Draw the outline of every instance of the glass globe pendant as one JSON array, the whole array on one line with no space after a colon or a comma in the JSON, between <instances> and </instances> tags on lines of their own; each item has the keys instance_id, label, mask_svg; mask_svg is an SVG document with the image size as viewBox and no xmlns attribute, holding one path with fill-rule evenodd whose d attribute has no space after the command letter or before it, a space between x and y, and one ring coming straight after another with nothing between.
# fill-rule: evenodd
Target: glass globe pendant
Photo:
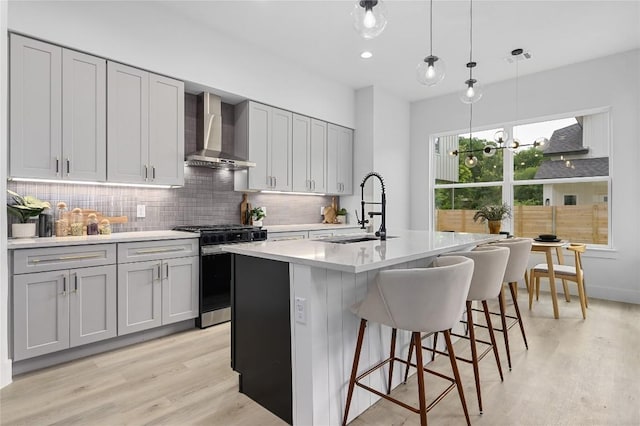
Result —
<instances>
[{"instance_id":1,"label":"glass globe pendant","mask_svg":"<svg viewBox=\"0 0 640 426\"><path fill-rule=\"evenodd\" d=\"M502 145L509 139L509 134L507 131L503 130L498 130L494 135L494 141L499 144Z\"/></svg>"},{"instance_id":2,"label":"glass globe pendant","mask_svg":"<svg viewBox=\"0 0 640 426\"><path fill-rule=\"evenodd\" d=\"M465 159L464 164L469 168L473 168L477 165L478 161L477 157L472 154L469 154Z\"/></svg>"},{"instance_id":3,"label":"glass globe pendant","mask_svg":"<svg viewBox=\"0 0 640 426\"><path fill-rule=\"evenodd\" d=\"M535 148L539 149L540 150L544 150L548 147L549 141L546 137L540 137L535 140L533 144Z\"/></svg>"},{"instance_id":4,"label":"glass globe pendant","mask_svg":"<svg viewBox=\"0 0 640 426\"><path fill-rule=\"evenodd\" d=\"M495 155L497 151L497 145L492 142L488 142L483 149L483 155L486 157L491 157Z\"/></svg>"},{"instance_id":5,"label":"glass globe pendant","mask_svg":"<svg viewBox=\"0 0 640 426\"><path fill-rule=\"evenodd\" d=\"M468 104L474 103L481 99L483 92L482 87L478 80L471 78L466 80L464 89L460 93L460 98L463 103Z\"/></svg>"},{"instance_id":6,"label":"glass globe pendant","mask_svg":"<svg viewBox=\"0 0 640 426\"><path fill-rule=\"evenodd\" d=\"M445 75L446 69L445 62L440 58L434 55L426 56L423 61L419 63L416 69L417 77L418 82L429 87L433 86L442 81Z\"/></svg>"},{"instance_id":7,"label":"glass globe pendant","mask_svg":"<svg viewBox=\"0 0 640 426\"><path fill-rule=\"evenodd\" d=\"M359 0L355 2L353 10L351 14L353 18L353 24L356 31L365 39L372 39L381 34L387 24L386 13L386 7L382 0Z\"/></svg>"}]
</instances>

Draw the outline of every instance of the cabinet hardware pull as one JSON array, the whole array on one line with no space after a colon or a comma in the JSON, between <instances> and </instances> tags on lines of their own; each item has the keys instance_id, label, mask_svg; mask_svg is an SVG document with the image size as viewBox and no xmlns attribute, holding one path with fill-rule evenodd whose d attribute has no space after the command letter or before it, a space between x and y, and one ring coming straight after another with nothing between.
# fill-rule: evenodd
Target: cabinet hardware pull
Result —
<instances>
[{"instance_id":1,"label":"cabinet hardware pull","mask_svg":"<svg viewBox=\"0 0 640 426\"><path fill-rule=\"evenodd\" d=\"M68 176L70 173L70 160L67 156L66 161L66 175Z\"/></svg>"},{"instance_id":2,"label":"cabinet hardware pull","mask_svg":"<svg viewBox=\"0 0 640 426\"><path fill-rule=\"evenodd\" d=\"M78 278L77 274L74 274L74 292L78 293Z\"/></svg>"},{"instance_id":3,"label":"cabinet hardware pull","mask_svg":"<svg viewBox=\"0 0 640 426\"><path fill-rule=\"evenodd\" d=\"M169 264L167 263L165 263L166 274L165 279L168 279L169 277Z\"/></svg>"},{"instance_id":4,"label":"cabinet hardware pull","mask_svg":"<svg viewBox=\"0 0 640 426\"><path fill-rule=\"evenodd\" d=\"M145 167L145 181L149 180L148 179L148 165L143 166Z\"/></svg>"},{"instance_id":5,"label":"cabinet hardware pull","mask_svg":"<svg viewBox=\"0 0 640 426\"><path fill-rule=\"evenodd\" d=\"M60 261L73 260L88 259L102 257L102 254L98 253L93 253L95 254L76 255L62 256L54 258L46 259L38 259L40 258L31 259L29 262L35 264L43 262L49 262Z\"/></svg>"},{"instance_id":6,"label":"cabinet hardware pull","mask_svg":"<svg viewBox=\"0 0 640 426\"><path fill-rule=\"evenodd\" d=\"M155 180L156 176L155 166L152 166L152 179Z\"/></svg>"},{"instance_id":7,"label":"cabinet hardware pull","mask_svg":"<svg viewBox=\"0 0 640 426\"><path fill-rule=\"evenodd\" d=\"M273 177L274 183L273 187L277 187L277 177Z\"/></svg>"},{"instance_id":8,"label":"cabinet hardware pull","mask_svg":"<svg viewBox=\"0 0 640 426\"><path fill-rule=\"evenodd\" d=\"M66 287L67 281L66 276L63 276L63 290L62 294L63 296L66 295Z\"/></svg>"},{"instance_id":9,"label":"cabinet hardware pull","mask_svg":"<svg viewBox=\"0 0 640 426\"><path fill-rule=\"evenodd\" d=\"M56 157L56 176L59 172L59 159L60 158Z\"/></svg>"},{"instance_id":10,"label":"cabinet hardware pull","mask_svg":"<svg viewBox=\"0 0 640 426\"><path fill-rule=\"evenodd\" d=\"M148 249L144 249L138 250L137 249L136 254L145 254L162 253L169 252L184 251L186 247L178 247L176 248L168 248Z\"/></svg>"},{"instance_id":11,"label":"cabinet hardware pull","mask_svg":"<svg viewBox=\"0 0 640 426\"><path fill-rule=\"evenodd\" d=\"M155 266L157 266L157 278L154 280L160 280L161 278L161 265L159 264Z\"/></svg>"}]
</instances>

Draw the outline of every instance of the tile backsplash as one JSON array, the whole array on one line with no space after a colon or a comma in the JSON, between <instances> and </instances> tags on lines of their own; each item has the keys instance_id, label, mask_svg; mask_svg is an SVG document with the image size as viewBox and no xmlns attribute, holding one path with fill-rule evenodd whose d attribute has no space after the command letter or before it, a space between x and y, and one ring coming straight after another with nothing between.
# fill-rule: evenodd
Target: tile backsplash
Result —
<instances>
[{"instance_id":1,"label":"tile backsplash","mask_svg":"<svg viewBox=\"0 0 640 426\"><path fill-rule=\"evenodd\" d=\"M243 193L234 191L234 172L218 169L185 167L185 182L182 188L164 189L119 187L92 185L7 182L7 188L23 195L31 195L51 203L53 210L59 201L65 201L69 209L77 208L95 209L105 216L128 216L128 222L123 224L112 224L113 232L171 229L175 226L197 224L229 224L240 223L240 205ZM253 207L262 206L267 207L267 215L263 221L264 225L319 223L322 219L320 208L331 204L331 196L319 196L249 193L249 201ZM185 97L185 153L195 151L196 102L197 97L188 93ZM223 146L228 149L233 140L233 105L223 104ZM136 218L137 205L146 205L146 218ZM15 218L9 216L8 224L15 223Z\"/></svg>"}]
</instances>

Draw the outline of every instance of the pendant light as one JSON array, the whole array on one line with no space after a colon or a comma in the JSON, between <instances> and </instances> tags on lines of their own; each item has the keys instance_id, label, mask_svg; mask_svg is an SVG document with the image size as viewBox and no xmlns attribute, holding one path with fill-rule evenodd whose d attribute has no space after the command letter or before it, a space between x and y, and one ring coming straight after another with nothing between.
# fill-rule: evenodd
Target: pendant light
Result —
<instances>
[{"instance_id":1,"label":"pendant light","mask_svg":"<svg viewBox=\"0 0 640 426\"><path fill-rule=\"evenodd\" d=\"M382 0L357 0L351 14L354 20L353 24L356 31L365 39L373 39L382 33L387 24L386 13L386 8Z\"/></svg>"},{"instance_id":2,"label":"pendant light","mask_svg":"<svg viewBox=\"0 0 640 426\"><path fill-rule=\"evenodd\" d=\"M473 109L473 105L474 104L470 103L470 108L469 131L469 146L467 155L464 161L465 165L469 168L474 168L478 164L478 160L474 153L472 142L473 138L472 133L472 125Z\"/></svg>"},{"instance_id":3,"label":"pendant light","mask_svg":"<svg viewBox=\"0 0 640 426\"><path fill-rule=\"evenodd\" d=\"M419 63L416 70L417 72L417 79L419 83L430 87L435 85L441 81L445 77L446 67L444 61L437 56L433 55L433 0L430 0L429 17L430 23L429 36L430 52L428 56L424 58L424 60Z\"/></svg>"},{"instance_id":4,"label":"pendant light","mask_svg":"<svg viewBox=\"0 0 640 426\"><path fill-rule=\"evenodd\" d=\"M468 103L468 104L477 102L483 96L482 87L479 82L479 81L473 78L473 69L478 64L472 60L473 46L473 15L472 0L470 0L470 29L469 33L470 37L470 47L469 62L465 65L469 70L469 79L465 81L465 86L460 94L460 98L463 103Z\"/></svg>"}]
</instances>

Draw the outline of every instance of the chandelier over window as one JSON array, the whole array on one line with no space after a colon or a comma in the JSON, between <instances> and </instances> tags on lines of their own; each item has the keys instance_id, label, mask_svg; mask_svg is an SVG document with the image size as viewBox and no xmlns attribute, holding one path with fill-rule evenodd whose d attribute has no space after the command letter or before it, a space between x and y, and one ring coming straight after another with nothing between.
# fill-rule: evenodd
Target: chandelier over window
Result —
<instances>
[{"instance_id":1,"label":"chandelier over window","mask_svg":"<svg viewBox=\"0 0 640 426\"><path fill-rule=\"evenodd\" d=\"M474 103L481 99L483 93L482 91L482 87L479 81L473 77L473 68L476 68L477 63L473 61L473 13L472 0L470 0L470 22L469 39L470 43L469 58L469 62L465 65L469 70L469 77L465 82L465 86L460 94L460 98L463 103Z\"/></svg>"},{"instance_id":2,"label":"chandelier over window","mask_svg":"<svg viewBox=\"0 0 640 426\"><path fill-rule=\"evenodd\" d=\"M372 39L380 35L387 25L386 12L386 6L382 0L359 0L355 2L353 10L351 14L354 20L353 24L356 31L365 39Z\"/></svg>"},{"instance_id":3,"label":"chandelier over window","mask_svg":"<svg viewBox=\"0 0 640 426\"><path fill-rule=\"evenodd\" d=\"M430 21L429 38L430 52L428 56L424 58L424 60L419 63L416 70L417 72L417 79L419 83L430 87L436 85L444 78L446 70L446 66L443 60L437 56L433 55L433 0L430 0L429 17Z\"/></svg>"}]
</instances>

